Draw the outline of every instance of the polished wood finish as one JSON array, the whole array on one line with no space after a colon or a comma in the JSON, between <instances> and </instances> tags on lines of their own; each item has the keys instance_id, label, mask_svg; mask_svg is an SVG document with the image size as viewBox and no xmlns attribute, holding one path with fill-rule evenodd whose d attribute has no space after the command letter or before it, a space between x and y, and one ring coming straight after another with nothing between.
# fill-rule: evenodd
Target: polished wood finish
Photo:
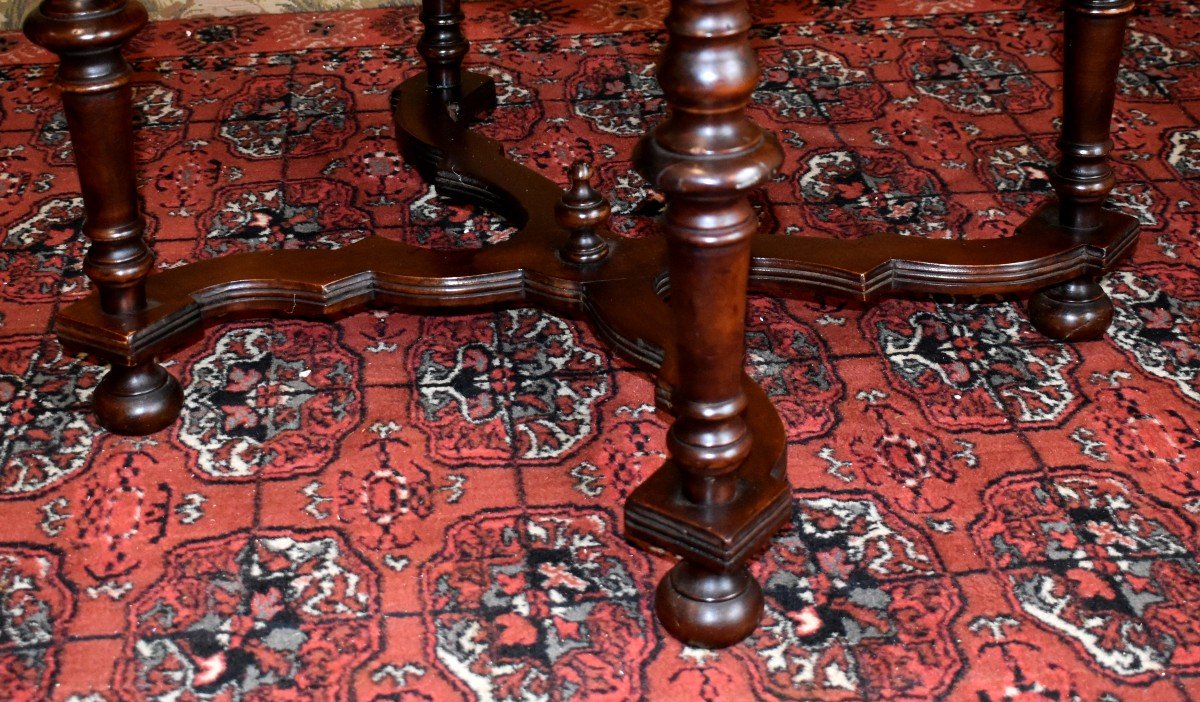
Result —
<instances>
[{"instance_id":1,"label":"polished wood finish","mask_svg":"<svg viewBox=\"0 0 1200 702\"><path fill-rule=\"evenodd\" d=\"M609 252L608 244L597 232L597 228L605 226L611 215L611 206L593 187L592 181L594 175L591 165L584 161L575 161L570 170L570 186L563 194L556 208L557 222L570 232L570 237L560 250L562 257L569 262L579 265L594 264L604 260Z\"/></svg>"},{"instance_id":2,"label":"polished wood finish","mask_svg":"<svg viewBox=\"0 0 1200 702\"><path fill-rule=\"evenodd\" d=\"M82 267L96 289L98 311L106 325L126 323L148 307L145 281L153 267L154 255L144 240L145 222L138 205L134 166L131 71L120 50L146 23L147 12L136 0L46 0L26 21L25 29L30 39L61 57L57 81L74 150L85 209L84 234L91 242ZM125 364L117 359L94 393L93 407L100 424L111 431L128 434L151 434L175 421L183 404L179 383L151 359Z\"/></svg>"},{"instance_id":3,"label":"polished wood finish","mask_svg":"<svg viewBox=\"0 0 1200 702\"><path fill-rule=\"evenodd\" d=\"M1133 0L1068 0L1065 4L1064 94L1063 128L1059 144L1062 158L1052 173L1052 182L1059 199L1059 225L1084 237L1101 226L1104 219L1103 204L1117 181L1108 160L1111 151L1110 126L1116 94L1116 80L1128 19L1135 7ZM1112 303L1096 281L1100 270L1096 269L1077 279L1039 291L1031 298L1028 309L1031 320L1040 331L1057 339L1086 340L1098 338L1106 332L1113 315Z\"/></svg>"},{"instance_id":4,"label":"polished wood finish","mask_svg":"<svg viewBox=\"0 0 1200 702\"><path fill-rule=\"evenodd\" d=\"M1011 295L1029 292L1079 277L1083 273L1112 268L1129 254L1137 240L1138 227L1135 218L1106 210L1101 212L1101 227L1081 233L1060 226L1057 202L1051 201L1038 208L1009 238L979 240L924 239L883 232L852 240L806 237L757 237L752 246L751 289L757 292L785 295L801 289L821 289L869 301L893 293L940 293L974 295Z\"/></svg>"},{"instance_id":5,"label":"polished wood finish","mask_svg":"<svg viewBox=\"0 0 1200 702\"><path fill-rule=\"evenodd\" d=\"M440 97L449 100L457 99L461 88L461 64L469 49L469 44L460 26L464 18L459 0L424 0L420 17L424 27L424 31L418 43L418 50L425 62L428 88L439 92Z\"/></svg>"},{"instance_id":6,"label":"polished wood finish","mask_svg":"<svg viewBox=\"0 0 1200 702\"><path fill-rule=\"evenodd\" d=\"M152 261L136 204L132 164L129 71L118 51L146 20L138 4L121 0L46 0L26 26L31 38L62 56L60 79L85 199L93 295L62 310L56 324L62 342L115 364L95 393L94 408L105 427L145 434L167 424L179 411L179 387L155 360L222 318L269 315L331 317L366 307L395 307L428 312L501 305L531 305L588 318L606 340L659 377L657 403L676 417L668 438L669 458L626 501L626 532L632 540L674 553L682 560L658 586L657 611L668 632L696 646L725 646L747 636L762 615L762 593L745 565L791 515L784 426L764 392L742 372L746 290L778 294L824 289L868 300L890 293L1033 294L1029 312L1040 329L1057 338L1080 338L1103 330L1112 308L1094 280L1128 254L1137 239L1135 219L1100 208L1114 181L1107 160L1115 72L1130 4L1124 0L1071 0L1068 7L1063 158L1053 177L1059 199L1047 202L1009 238L997 240L928 240L881 232L855 241L755 235L756 222L746 194L769 178L782 161L779 144L746 118L745 108L758 76L745 0L673 0L660 76L671 114L638 148L638 168L669 197L663 237L620 240L606 228L611 208L594 186L590 164L574 163L563 187L505 158L501 145L471 130L471 123L496 105L492 79L460 69L467 47L458 0L425 0L421 15L426 30L418 45L428 70L398 86L391 103L405 158L445 196L491 208L518 228L508 241L479 250L434 251L372 237L336 251L265 251L234 255L150 274Z\"/></svg>"},{"instance_id":7,"label":"polished wood finish","mask_svg":"<svg viewBox=\"0 0 1200 702\"><path fill-rule=\"evenodd\" d=\"M668 436L674 502L687 502L714 518L720 511L740 515L758 498L765 496L790 504L788 485L782 475L755 485L752 496L740 475L752 450L753 436L745 415L747 397L743 389L744 328L750 261L750 240L758 221L747 195L773 175L783 160L778 141L749 120L744 111L759 77L759 66L748 39L752 21L745 0L676 0L667 19L668 43L659 68L659 80L670 108L669 117L641 142L636 159L645 178L667 196L665 232L668 243L670 304L675 330L671 348L676 363L671 407L676 417ZM706 646L726 646L742 639L755 629L762 614L762 592L744 565L744 555L735 557L725 549L718 552L720 567L686 558L660 584L656 601L661 622L673 635L688 643ZM630 499L628 529L632 538L661 536L641 533L660 525L641 521L643 495L636 494ZM774 510L776 523L787 518L787 510ZM665 495L653 494L652 499L660 503Z\"/></svg>"}]
</instances>

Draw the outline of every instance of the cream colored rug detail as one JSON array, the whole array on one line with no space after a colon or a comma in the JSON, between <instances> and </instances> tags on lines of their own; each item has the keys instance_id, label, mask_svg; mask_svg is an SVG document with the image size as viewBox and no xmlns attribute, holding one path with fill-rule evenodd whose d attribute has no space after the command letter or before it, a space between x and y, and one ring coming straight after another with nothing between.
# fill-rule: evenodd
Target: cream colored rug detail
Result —
<instances>
[{"instance_id":1,"label":"cream colored rug detail","mask_svg":"<svg viewBox=\"0 0 1200 702\"><path fill-rule=\"evenodd\" d=\"M418 5L419 0L140 0L150 12L151 18L156 20L195 17L277 13L310 12ZM0 0L0 7L3 14L0 18L0 30L19 29L23 19L41 0Z\"/></svg>"}]
</instances>

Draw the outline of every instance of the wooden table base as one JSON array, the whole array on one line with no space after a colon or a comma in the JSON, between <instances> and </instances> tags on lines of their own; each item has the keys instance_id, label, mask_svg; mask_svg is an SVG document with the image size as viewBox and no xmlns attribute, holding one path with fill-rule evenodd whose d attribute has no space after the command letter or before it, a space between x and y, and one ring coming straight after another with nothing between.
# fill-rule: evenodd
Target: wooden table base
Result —
<instances>
[{"instance_id":1,"label":"wooden table base","mask_svg":"<svg viewBox=\"0 0 1200 702\"><path fill-rule=\"evenodd\" d=\"M458 0L425 0L421 15L426 31L418 45L428 70L402 84L393 95L394 116L406 157L444 195L488 207L520 228L507 242L479 250L431 251L375 237L332 252L285 250L239 254L151 274L153 255L144 241L134 176L130 71L119 50L146 23L145 11L133 0L46 0L26 24L27 35L62 58L58 81L75 150L87 216L84 232L92 242L84 265L96 292L61 312L56 325L63 343L113 363L94 395L96 417L110 431L147 434L174 422L182 406L180 387L155 359L197 336L204 326L231 315L332 316L375 305L429 311L489 305L529 305L586 316L613 346L660 375L658 403L676 416L668 438L670 458L630 496L626 506L627 537L680 555L681 561L658 586L657 611L666 629L688 643L719 648L752 633L762 614L762 594L745 563L791 515L783 425L766 396L743 372L746 291L783 295L818 288L869 299L893 292L1034 293L1028 311L1038 329L1058 339L1084 339L1104 333L1113 311L1096 278L1129 251L1137 238L1136 220L1100 207L1115 183L1107 158L1117 68L1130 0L1067 0L1062 159L1053 174L1058 200L1046 203L1010 238L984 241L919 239L883 233L852 241L754 235L758 225L746 195L772 176L783 160L780 145L744 114L759 72L748 38L750 19L745 0L674 0L667 22L670 38L658 73L671 113L639 146L638 168L669 199L662 238L630 240L613 237L606 226L610 207L592 188L589 164L574 165L567 190L504 157L501 145L469 130L470 123L496 105L492 80L460 70L467 46Z\"/></svg>"}]
</instances>

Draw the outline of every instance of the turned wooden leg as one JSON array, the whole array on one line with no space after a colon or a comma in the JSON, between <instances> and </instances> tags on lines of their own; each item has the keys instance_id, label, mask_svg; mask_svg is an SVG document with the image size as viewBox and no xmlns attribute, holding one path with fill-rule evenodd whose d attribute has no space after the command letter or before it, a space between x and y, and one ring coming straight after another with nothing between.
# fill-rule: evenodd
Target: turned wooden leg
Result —
<instances>
[{"instance_id":1,"label":"turned wooden leg","mask_svg":"<svg viewBox=\"0 0 1200 702\"><path fill-rule=\"evenodd\" d=\"M1063 123L1060 141L1061 160L1053 172L1052 181L1059 199L1059 224L1078 233L1083 238L1101 226L1101 207L1116 183L1108 158L1111 151L1110 126L1115 98L1117 73L1123 48L1127 20L1134 8L1133 0L1067 0L1065 4L1065 49L1063 79ZM1028 308L1032 322L1038 330L1050 337L1063 340L1090 340L1102 336L1110 324L1113 314L1112 304L1094 274L1037 291L1031 299Z\"/></svg>"},{"instance_id":2,"label":"turned wooden leg","mask_svg":"<svg viewBox=\"0 0 1200 702\"><path fill-rule=\"evenodd\" d=\"M744 111L759 75L756 57L747 39L751 21L745 0L673 0L668 20L669 40L658 76L671 109L669 117L639 146L639 167L668 198L665 228L669 247L670 303L676 329L673 352L678 376L671 400L677 418L667 436L671 459L678 468L683 498L701 508L710 524L746 506L737 500L744 487L738 476L751 450L752 436L745 414L747 398L743 388L744 330L751 236L757 228L756 216L747 193L767 180L783 160L778 144L748 119ZM744 565L744 556L732 557L721 567L694 561L681 549L685 559L661 582L656 600L658 616L670 633L690 644L713 647L731 645L753 632L762 616L762 591ZM758 515L740 513L735 516L751 523Z\"/></svg>"},{"instance_id":3,"label":"turned wooden leg","mask_svg":"<svg viewBox=\"0 0 1200 702\"><path fill-rule=\"evenodd\" d=\"M464 19L459 0L423 0L420 18L425 29L418 43L418 50L425 63L426 72L404 82L392 93L392 108L402 151L408 162L415 166L426 181L437 184L441 195L469 199L479 191L488 189L487 184L461 175L453 160L466 160L464 153L450 154L441 145L461 143L463 130L473 121L490 113L497 105L495 84L491 77L462 70L462 64L470 46L461 28ZM415 132L424 135L413 139Z\"/></svg>"},{"instance_id":4,"label":"turned wooden leg","mask_svg":"<svg viewBox=\"0 0 1200 702\"><path fill-rule=\"evenodd\" d=\"M464 17L460 5L460 0L423 0L420 18L424 27L424 32L418 43L418 51L425 61L427 73L427 84L430 89L440 92L446 99L453 100L459 96L462 84L461 64L469 49L469 44L461 28Z\"/></svg>"},{"instance_id":5,"label":"turned wooden leg","mask_svg":"<svg viewBox=\"0 0 1200 702\"><path fill-rule=\"evenodd\" d=\"M91 242L83 269L98 290L103 314L130 318L146 309L145 278L152 271L154 256L144 240L145 221L138 207L134 165L131 71L120 52L122 46L142 28L147 20L146 10L134 0L46 0L26 21L25 30L30 39L61 57L57 81L71 138L85 207L84 233ZM100 424L114 432L146 435L166 427L179 415L183 396L178 382L153 360L125 365L118 359L94 392L93 405Z\"/></svg>"},{"instance_id":6,"label":"turned wooden leg","mask_svg":"<svg viewBox=\"0 0 1200 702\"><path fill-rule=\"evenodd\" d=\"M1027 305L1027 311L1034 326L1045 336L1062 341L1084 341L1100 338L1107 330L1113 317L1113 304L1095 277L1088 275L1037 291L1030 299Z\"/></svg>"}]
</instances>

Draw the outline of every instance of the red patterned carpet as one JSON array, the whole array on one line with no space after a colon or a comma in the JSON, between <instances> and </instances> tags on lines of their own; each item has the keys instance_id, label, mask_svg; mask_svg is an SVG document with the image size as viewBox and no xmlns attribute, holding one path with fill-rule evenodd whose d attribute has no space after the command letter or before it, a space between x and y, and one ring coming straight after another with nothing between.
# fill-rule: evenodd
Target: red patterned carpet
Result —
<instances>
[{"instance_id":1,"label":"red patterned carpet","mask_svg":"<svg viewBox=\"0 0 1200 702\"><path fill-rule=\"evenodd\" d=\"M1107 278L1118 312L1110 338L1068 346L1034 334L1019 304L890 301L869 309L835 299L753 299L748 340L752 373L775 397L790 433L796 522L755 565L769 607L761 630L745 644L717 653L685 649L662 633L650 610L652 587L671 562L622 541L621 501L662 459L664 424L652 413L652 383L606 349L587 325L524 309L438 319L369 311L332 323L285 321L223 324L167 361L188 392L182 420L149 439L124 439L99 431L83 408L102 369L63 353L50 333L51 314L83 293L80 199L46 57L14 35L0 35L0 417L0 697L7 700L707 700L718 699L1181 700L1200 696L1200 285L1200 8L1161 0L1139 11L1119 81L1116 207L1140 217L1145 236L1133 262ZM753 114L790 145L784 173L757 199L766 229L843 237L885 226L918 236L1005 236L1048 192L1045 167L1054 157L1059 13L1044 0L852 0L800 7L790 0L753 2L766 75ZM390 88L416 70L414 10L161 23L136 40L143 190L161 267L250 248L339 246L373 232L434 247L478 246L507 236L502 221L442 202L397 155L386 107ZM573 156L595 157L624 234L647 235L661 204L629 167L633 143L664 107L650 67L660 45L652 20L666 0L501 0L469 5L472 62L499 79L502 106L485 128L522 161L558 179Z\"/></svg>"}]
</instances>

